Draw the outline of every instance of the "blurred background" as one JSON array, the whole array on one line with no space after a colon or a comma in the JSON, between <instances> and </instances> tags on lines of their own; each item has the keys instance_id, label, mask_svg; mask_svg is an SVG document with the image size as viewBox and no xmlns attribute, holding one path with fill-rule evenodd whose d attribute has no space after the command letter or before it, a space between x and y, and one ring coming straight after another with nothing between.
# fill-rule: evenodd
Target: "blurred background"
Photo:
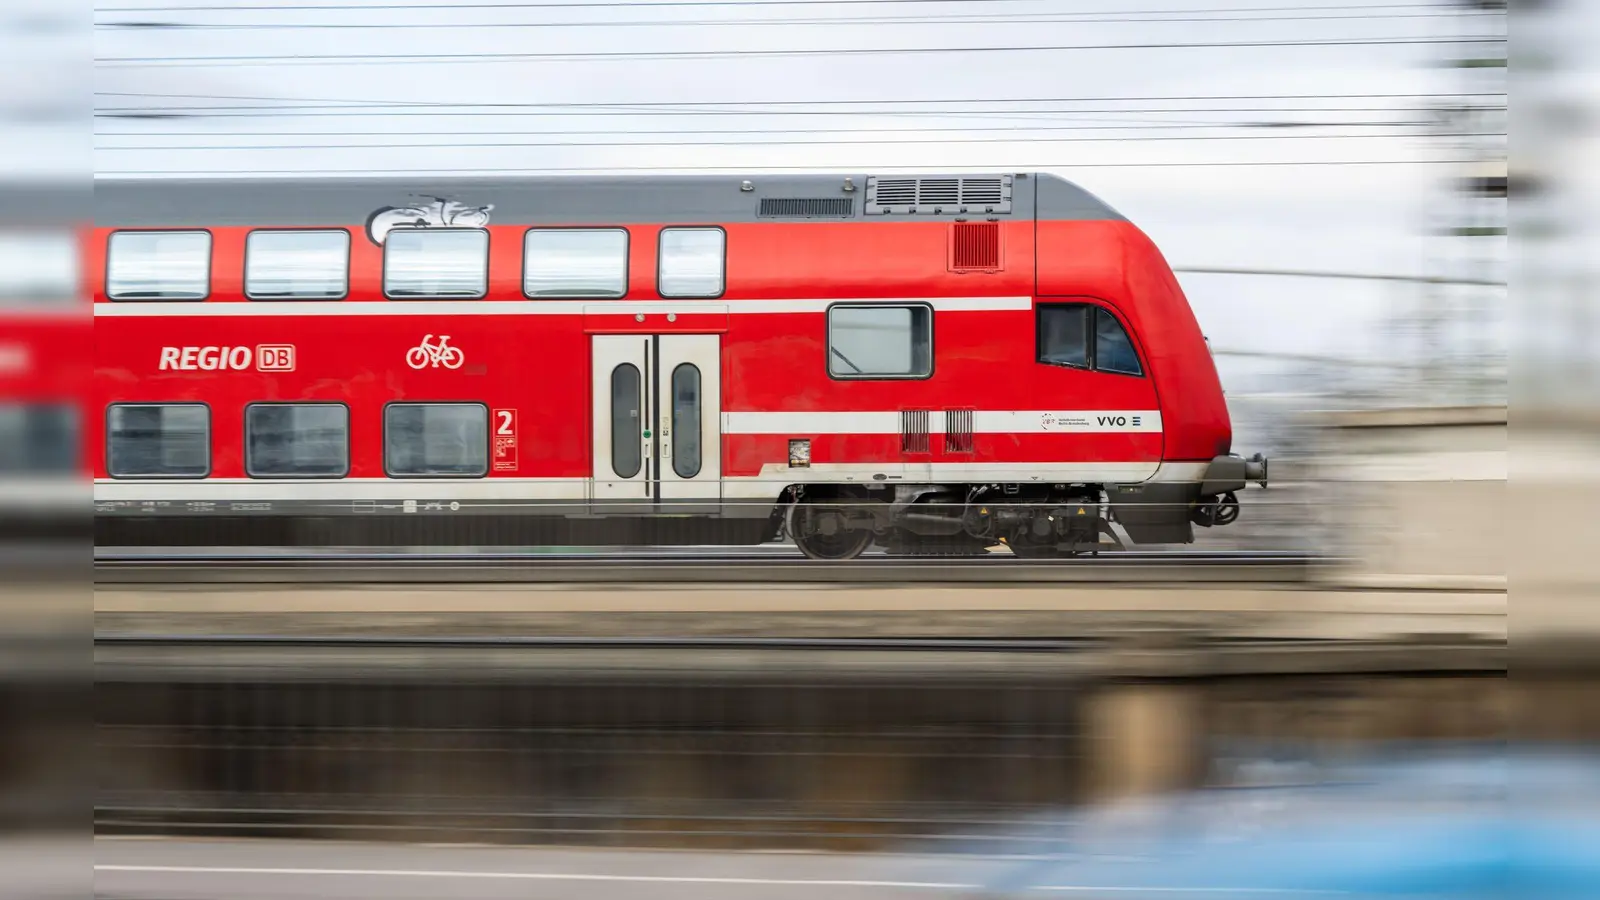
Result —
<instances>
[{"instance_id":1,"label":"blurred background","mask_svg":"<svg viewBox=\"0 0 1600 900\"><path fill-rule=\"evenodd\" d=\"M0 539L6 642L0 770L9 895L140 897L719 895L1141 895L1568 896L1600 896L1580 840L1597 826L1594 510L1600 509L1600 339L1596 251L1600 2L1577 0L1351 3L1038 0L619 0L584 2L305 0L3 0L0 92ZM89 533L91 487L75 443L95 354L75 235L93 222L93 179L260 175L876 171L1052 171L1102 197L1153 237L1177 273L1217 357L1240 448L1273 458L1273 488L1245 493L1246 516L1196 545L1227 565L1141 564L1035 580L916 574L770 584L710 548L693 578L635 553L458 579L352 570L272 577L224 569L148 575L100 564Z\"/></svg>"}]
</instances>

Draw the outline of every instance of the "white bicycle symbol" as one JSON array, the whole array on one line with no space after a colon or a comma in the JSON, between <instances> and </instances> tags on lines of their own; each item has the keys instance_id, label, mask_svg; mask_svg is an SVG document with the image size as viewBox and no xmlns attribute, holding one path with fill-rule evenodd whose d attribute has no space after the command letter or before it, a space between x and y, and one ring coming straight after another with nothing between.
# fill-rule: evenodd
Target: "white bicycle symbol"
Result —
<instances>
[{"instance_id":1,"label":"white bicycle symbol","mask_svg":"<svg viewBox=\"0 0 1600 900\"><path fill-rule=\"evenodd\" d=\"M421 369L430 365L435 367L442 365L449 369L459 369L464 362L464 353L458 348L448 346L449 335L440 335L437 344L430 344L433 334L427 334L419 346L411 348L406 355L406 362L412 369Z\"/></svg>"}]
</instances>

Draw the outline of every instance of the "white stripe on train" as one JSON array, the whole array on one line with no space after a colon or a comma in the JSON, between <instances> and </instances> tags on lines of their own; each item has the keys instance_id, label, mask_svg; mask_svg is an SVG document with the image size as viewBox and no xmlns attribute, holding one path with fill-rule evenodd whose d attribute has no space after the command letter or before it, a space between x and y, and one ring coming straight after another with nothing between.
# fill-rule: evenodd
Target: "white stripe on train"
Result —
<instances>
[{"instance_id":1,"label":"white stripe on train","mask_svg":"<svg viewBox=\"0 0 1600 900\"><path fill-rule=\"evenodd\" d=\"M809 298L715 301L653 301L613 300L601 303L590 300L485 300L261 301L117 301L92 303L95 317L243 317L378 316L586 315L590 316L768 314L821 313L834 304L925 304L940 312L985 311L1025 311L1033 309L1032 296L993 296L977 297L853 298Z\"/></svg>"},{"instance_id":2,"label":"white stripe on train","mask_svg":"<svg viewBox=\"0 0 1600 900\"><path fill-rule=\"evenodd\" d=\"M1158 433L1162 431L1162 418L1159 410L973 410L970 429L975 434L1104 433ZM753 435L782 435L799 438L822 434L852 434L901 435L904 431L901 411L878 411L726 411L722 413L722 434ZM950 424L946 410L930 410L926 429L932 434L948 433Z\"/></svg>"}]
</instances>

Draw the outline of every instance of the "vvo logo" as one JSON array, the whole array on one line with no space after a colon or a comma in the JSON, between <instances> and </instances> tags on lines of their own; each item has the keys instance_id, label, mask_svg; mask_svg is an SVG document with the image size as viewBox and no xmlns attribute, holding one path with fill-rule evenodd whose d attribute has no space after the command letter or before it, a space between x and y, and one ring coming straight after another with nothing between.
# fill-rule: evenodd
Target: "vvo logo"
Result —
<instances>
[{"instance_id":1,"label":"vvo logo","mask_svg":"<svg viewBox=\"0 0 1600 900\"><path fill-rule=\"evenodd\" d=\"M1140 427L1142 422L1142 417L1138 415L1129 416L1119 415L1100 415L1096 417L1098 425L1102 427Z\"/></svg>"},{"instance_id":2,"label":"vvo logo","mask_svg":"<svg viewBox=\"0 0 1600 900\"><path fill-rule=\"evenodd\" d=\"M187 371L244 371L252 368L264 372L281 372L294 371L296 362L295 345L258 345L253 348L246 346L165 346L161 348L158 366L158 370Z\"/></svg>"}]
</instances>

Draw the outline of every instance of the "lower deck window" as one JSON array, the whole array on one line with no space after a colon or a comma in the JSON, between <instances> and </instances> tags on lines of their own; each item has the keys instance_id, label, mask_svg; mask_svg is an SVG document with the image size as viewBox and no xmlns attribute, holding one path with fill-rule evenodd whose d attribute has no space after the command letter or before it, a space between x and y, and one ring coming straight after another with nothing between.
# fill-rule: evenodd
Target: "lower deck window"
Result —
<instances>
[{"instance_id":1,"label":"lower deck window","mask_svg":"<svg viewBox=\"0 0 1600 900\"><path fill-rule=\"evenodd\" d=\"M116 404L109 408L107 426L107 471L114 477L203 477L209 472L209 408L201 404Z\"/></svg>"},{"instance_id":2,"label":"lower deck window","mask_svg":"<svg viewBox=\"0 0 1600 900\"><path fill-rule=\"evenodd\" d=\"M886 378L924 378L932 375L932 312L929 306L864 305L860 306L835 306L828 311L828 374L837 379Z\"/></svg>"},{"instance_id":3,"label":"lower deck window","mask_svg":"<svg viewBox=\"0 0 1600 900\"><path fill-rule=\"evenodd\" d=\"M66 404L0 404L0 476L66 474L77 470L80 462L78 410Z\"/></svg>"},{"instance_id":4,"label":"lower deck window","mask_svg":"<svg viewBox=\"0 0 1600 900\"><path fill-rule=\"evenodd\" d=\"M488 409L482 404L454 403L394 403L385 409L384 437L386 473L393 477L422 476L447 476L470 477L486 475L488 458Z\"/></svg>"},{"instance_id":5,"label":"lower deck window","mask_svg":"<svg viewBox=\"0 0 1600 900\"><path fill-rule=\"evenodd\" d=\"M246 408L245 424L246 442L246 472L252 477L338 477L347 474L349 466L349 412L343 404L254 404Z\"/></svg>"}]
</instances>

